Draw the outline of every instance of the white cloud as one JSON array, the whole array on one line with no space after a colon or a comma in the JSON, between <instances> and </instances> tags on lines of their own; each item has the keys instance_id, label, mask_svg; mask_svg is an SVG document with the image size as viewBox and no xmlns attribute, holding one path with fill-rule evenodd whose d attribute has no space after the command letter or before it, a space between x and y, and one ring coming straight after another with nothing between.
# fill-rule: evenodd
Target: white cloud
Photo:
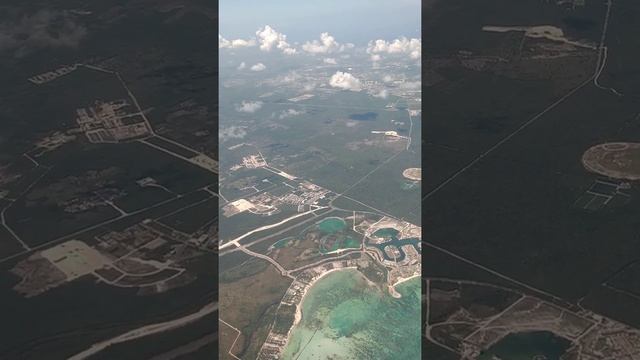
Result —
<instances>
[{"instance_id":1,"label":"white cloud","mask_svg":"<svg viewBox=\"0 0 640 360\"><path fill-rule=\"evenodd\" d=\"M256 44L255 40L253 39L247 40L241 39L229 40L225 38L221 35L219 33L219 48L237 48L255 46Z\"/></svg>"},{"instance_id":2,"label":"white cloud","mask_svg":"<svg viewBox=\"0 0 640 360\"><path fill-rule=\"evenodd\" d=\"M419 59L421 56L421 40L416 38L408 39L405 37L401 37L390 42L380 39L369 42L367 49L367 53L372 54L386 53L387 54L406 54L412 59Z\"/></svg>"},{"instance_id":3,"label":"white cloud","mask_svg":"<svg viewBox=\"0 0 640 360\"><path fill-rule=\"evenodd\" d=\"M287 109L289 110L284 110L280 113L279 118L279 119L283 119L288 117L300 115L305 113L304 111L300 111L293 109Z\"/></svg>"},{"instance_id":4,"label":"white cloud","mask_svg":"<svg viewBox=\"0 0 640 360\"><path fill-rule=\"evenodd\" d=\"M329 64L333 64L333 65L337 64L336 60L333 58L324 58L323 61L324 63Z\"/></svg>"},{"instance_id":5,"label":"white cloud","mask_svg":"<svg viewBox=\"0 0 640 360\"><path fill-rule=\"evenodd\" d=\"M266 69L266 66L262 63L258 63L250 67L252 68L249 68L253 71L262 71Z\"/></svg>"},{"instance_id":6,"label":"white cloud","mask_svg":"<svg viewBox=\"0 0 640 360\"><path fill-rule=\"evenodd\" d=\"M332 75L329 82L330 86L338 88L345 90L355 91L359 91L362 89L360 81L351 74L350 73L337 71L334 75Z\"/></svg>"},{"instance_id":7,"label":"white cloud","mask_svg":"<svg viewBox=\"0 0 640 360\"><path fill-rule=\"evenodd\" d=\"M235 48L242 47L248 47L255 46L255 40L251 39L250 40L238 39L234 39L236 40L231 40L231 47Z\"/></svg>"},{"instance_id":8,"label":"white cloud","mask_svg":"<svg viewBox=\"0 0 640 360\"><path fill-rule=\"evenodd\" d=\"M274 29L268 25L256 31L256 35L260 44L260 49L263 51L271 51L272 48L275 47L280 50L282 50L284 54L290 55L295 54L296 50L290 46L290 44L286 42L286 35L278 32Z\"/></svg>"},{"instance_id":9,"label":"white cloud","mask_svg":"<svg viewBox=\"0 0 640 360\"><path fill-rule=\"evenodd\" d=\"M264 102L258 101L242 101L240 105L236 105L236 111L240 112L253 113L260 109L262 107L263 103Z\"/></svg>"},{"instance_id":10,"label":"white cloud","mask_svg":"<svg viewBox=\"0 0 640 360\"><path fill-rule=\"evenodd\" d=\"M329 53L343 50L345 46L341 46L338 42L336 42L334 37L330 35L326 32L322 32L320 36L320 41L314 40L311 42L307 42L301 46L303 50L313 54L325 53Z\"/></svg>"},{"instance_id":11,"label":"white cloud","mask_svg":"<svg viewBox=\"0 0 640 360\"><path fill-rule=\"evenodd\" d=\"M303 89L305 92L309 92L315 89L315 84L311 83L310 83L303 85Z\"/></svg>"},{"instance_id":12,"label":"white cloud","mask_svg":"<svg viewBox=\"0 0 640 360\"><path fill-rule=\"evenodd\" d=\"M288 84L296 82L300 79L301 79L301 75L299 74L295 71L292 71L288 73L275 79L274 82L276 84Z\"/></svg>"},{"instance_id":13,"label":"white cloud","mask_svg":"<svg viewBox=\"0 0 640 360\"><path fill-rule=\"evenodd\" d=\"M406 81L402 83L398 86L401 88L409 90L416 90L421 89L421 81Z\"/></svg>"},{"instance_id":14,"label":"white cloud","mask_svg":"<svg viewBox=\"0 0 640 360\"><path fill-rule=\"evenodd\" d=\"M382 82L388 83L393 81L394 79L391 75L387 74L388 75L384 75L382 79L384 81Z\"/></svg>"},{"instance_id":15,"label":"white cloud","mask_svg":"<svg viewBox=\"0 0 640 360\"><path fill-rule=\"evenodd\" d=\"M379 98L386 99L388 96L388 91L386 89L382 89L377 93L373 93L372 96Z\"/></svg>"},{"instance_id":16,"label":"white cloud","mask_svg":"<svg viewBox=\"0 0 640 360\"><path fill-rule=\"evenodd\" d=\"M237 68L239 70L243 70L246 66L245 62L241 62Z\"/></svg>"},{"instance_id":17,"label":"white cloud","mask_svg":"<svg viewBox=\"0 0 640 360\"><path fill-rule=\"evenodd\" d=\"M292 55L296 53L297 52L295 48L288 47L288 48L283 49L283 53L287 55Z\"/></svg>"},{"instance_id":18,"label":"white cloud","mask_svg":"<svg viewBox=\"0 0 640 360\"><path fill-rule=\"evenodd\" d=\"M233 126L225 128L219 130L219 138L221 142L223 142L230 139L241 139L245 137L247 133L244 127L234 126Z\"/></svg>"},{"instance_id":19,"label":"white cloud","mask_svg":"<svg viewBox=\"0 0 640 360\"><path fill-rule=\"evenodd\" d=\"M219 35L219 48L226 48L230 47L230 41L226 39L220 34Z\"/></svg>"},{"instance_id":20,"label":"white cloud","mask_svg":"<svg viewBox=\"0 0 640 360\"><path fill-rule=\"evenodd\" d=\"M378 54L375 54L371 55L371 60L374 62L379 61L381 60L381 56Z\"/></svg>"}]
</instances>

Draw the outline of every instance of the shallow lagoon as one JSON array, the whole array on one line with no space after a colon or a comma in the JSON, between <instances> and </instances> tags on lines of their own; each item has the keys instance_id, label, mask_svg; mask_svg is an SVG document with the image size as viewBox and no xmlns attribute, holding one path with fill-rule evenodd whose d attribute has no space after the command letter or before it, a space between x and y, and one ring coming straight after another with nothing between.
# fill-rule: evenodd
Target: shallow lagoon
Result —
<instances>
[{"instance_id":1,"label":"shallow lagoon","mask_svg":"<svg viewBox=\"0 0 640 360\"><path fill-rule=\"evenodd\" d=\"M387 292L371 285L357 270L341 270L327 275L312 286L302 304L303 319L293 330L291 338L284 352L283 359L311 360L330 359L338 360L395 359L420 359L421 351L420 297L421 285L419 278L412 279L397 286L398 292L403 296L399 299L392 298Z\"/></svg>"}]
</instances>

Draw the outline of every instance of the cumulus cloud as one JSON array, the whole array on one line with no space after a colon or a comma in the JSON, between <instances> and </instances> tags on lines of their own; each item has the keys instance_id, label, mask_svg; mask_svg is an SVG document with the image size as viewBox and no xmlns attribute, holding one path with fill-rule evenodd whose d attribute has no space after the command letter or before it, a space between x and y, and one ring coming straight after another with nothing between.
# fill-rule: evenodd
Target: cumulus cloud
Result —
<instances>
[{"instance_id":1,"label":"cumulus cloud","mask_svg":"<svg viewBox=\"0 0 640 360\"><path fill-rule=\"evenodd\" d=\"M279 84L289 84L298 82L302 77L298 72L294 71L290 71L282 76L279 76L278 78L274 80L274 83Z\"/></svg>"},{"instance_id":2,"label":"cumulus cloud","mask_svg":"<svg viewBox=\"0 0 640 360\"><path fill-rule=\"evenodd\" d=\"M371 56L371 60L375 62L381 60L381 56L378 54L374 54L372 55Z\"/></svg>"},{"instance_id":3,"label":"cumulus cloud","mask_svg":"<svg viewBox=\"0 0 640 360\"><path fill-rule=\"evenodd\" d=\"M416 38L408 39L405 37L401 37L390 42L380 39L369 42L366 52L372 54L406 54L412 59L419 59L421 56L421 40Z\"/></svg>"},{"instance_id":4,"label":"cumulus cloud","mask_svg":"<svg viewBox=\"0 0 640 360\"><path fill-rule=\"evenodd\" d=\"M262 63L260 62L252 66L251 67L250 69L253 71L262 71L266 69L266 66Z\"/></svg>"},{"instance_id":5,"label":"cumulus cloud","mask_svg":"<svg viewBox=\"0 0 640 360\"><path fill-rule=\"evenodd\" d=\"M416 90L421 89L421 81L405 81L399 85L400 88L410 90Z\"/></svg>"},{"instance_id":6,"label":"cumulus cloud","mask_svg":"<svg viewBox=\"0 0 640 360\"><path fill-rule=\"evenodd\" d=\"M383 76L382 81L386 83L392 82L395 79L390 75L388 74Z\"/></svg>"},{"instance_id":7,"label":"cumulus cloud","mask_svg":"<svg viewBox=\"0 0 640 360\"><path fill-rule=\"evenodd\" d=\"M249 113L253 113L260 109L262 107L263 103L264 102L258 101L242 101L240 105L236 105L236 111L241 112Z\"/></svg>"},{"instance_id":8,"label":"cumulus cloud","mask_svg":"<svg viewBox=\"0 0 640 360\"><path fill-rule=\"evenodd\" d=\"M223 36L219 34L219 48L239 48L246 47L255 46L256 44L255 40L253 39L246 40L242 39L229 40L223 37Z\"/></svg>"},{"instance_id":9,"label":"cumulus cloud","mask_svg":"<svg viewBox=\"0 0 640 360\"><path fill-rule=\"evenodd\" d=\"M279 118L279 119L283 119L294 116L300 115L305 113L305 112L300 110L300 111L293 109L287 109L289 110L284 110L280 113Z\"/></svg>"},{"instance_id":10,"label":"cumulus cloud","mask_svg":"<svg viewBox=\"0 0 640 360\"><path fill-rule=\"evenodd\" d=\"M302 49L307 52L314 54L322 53L322 54L340 51L344 50L344 45L340 45L333 36L326 32L322 32L320 36L320 41L314 40L311 42L307 42L302 45Z\"/></svg>"},{"instance_id":11,"label":"cumulus cloud","mask_svg":"<svg viewBox=\"0 0 640 360\"><path fill-rule=\"evenodd\" d=\"M275 77L273 78L267 79L262 83L272 86L288 86L297 85L301 83L302 76L298 72L294 71L289 72Z\"/></svg>"},{"instance_id":12,"label":"cumulus cloud","mask_svg":"<svg viewBox=\"0 0 640 360\"><path fill-rule=\"evenodd\" d=\"M243 70L246 66L245 62L241 62L237 68L239 70Z\"/></svg>"},{"instance_id":13,"label":"cumulus cloud","mask_svg":"<svg viewBox=\"0 0 640 360\"><path fill-rule=\"evenodd\" d=\"M372 96L379 98L386 99L388 96L388 91L385 89L383 89L376 93L373 93Z\"/></svg>"},{"instance_id":14,"label":"cumulus cloud","mask_svg":"<svg viewBox=\"0 0 640 360\"><path fill-rule=\"evenodd\" d=\"M323 61L324 63L329 64L333 64L333 65L337 64L336 60L333 58L324 58Z\"/></svg>"},{"instance_id":15,"label":"cumulus cloud","mask_svg":"<svg viewBox=\"0 0 640 360\"><path fill-rule=\"evenodd\" d=\"M282 50L284 54L288 55L292 55L296 53L296 49L291 47L287 47L289 48L285 48Z\"/></svg>"},{"instance_id":16,"label":"cumulus cloud","mask_svg":"<svg viewBox=\"0 0 640 360\"><path fill-rule=\"evenodd\" d=\"M262 51L271 51L274 47L282 51L287 55L291 55L296 53L296 49L292 48L290 44L286 42L286 35L278 32L274 29L268 25L255 32Z\"/></svg>"},{"instance_id":17,"label":"cumulus cloud","mask_svg":"<svg viewBox=\"0 0 640 360\"><path fill-rule=\"evenodd\" d=\"M244 127L234 126L224 128L220 129L219 134L219 138L221 142L223 142L230 139L241 139L245 137L247 133Z\"/></svg>"},{"instance_id":18,"label":"cumulus cloud","mask_svg":"<svg viewBox=\"0 0 640 360\"><path fill-rule=\"evenodd\" d=\"M4 9L9 13L4 15L13 20L0 23L0 51L13 50L16 57L22 57L38 49L47 48L77 47L81 41L85 39L87 35L87 30L84 26L77 23L73 14L67 11L48 10L44 9L31 14L21 14L16 12L11 9Z\"/></svg>"},{"instance_id":19,"label":"cumulus cloud","mask_svg":"<svg viewBox=\"0 0 640 360\"><path fill-rule=\"evenodd\" d=\"M338 88L345 90L356 91L360 91L362 88L360 81L351 74L347 72L342 72L338 71L330 77L329 85L333 87Z\"/></svg>"}]
</instances>

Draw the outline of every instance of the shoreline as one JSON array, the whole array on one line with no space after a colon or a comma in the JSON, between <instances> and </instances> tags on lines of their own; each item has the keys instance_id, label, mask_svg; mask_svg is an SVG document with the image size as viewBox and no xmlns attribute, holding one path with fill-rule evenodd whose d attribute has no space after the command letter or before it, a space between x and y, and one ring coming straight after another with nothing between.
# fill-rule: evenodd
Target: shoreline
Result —
<instances>
[{"instance_id":1,"label":"shoreline","mask_svg":"<svg viewBox=\"0 0 640 360\"><path fill-rule=\"evenodd\" d=\"M418 277L420 274L413 273L407 277L397 277L395 282L391 283L389 277L384 283L378 284L371 281L365 274L358 270L358 263L351 260L342 260L334 263L330 263L318 266L314 268L305 269L303 273L297 275L288 288L276 311L276 317L280 311L283 305L290 306L295 306L293 317L291 324L286 331L282 330L275 331L272 324L268 334L259 351L257 359L281 359L292 338L292 333L295 327L300 325L304 316L302 306L307 297L309 290L320 280L330 274L342 270L355 270L360 277L366 280L368 286L378 289L392 297L398 299L402 297L394 288L400 284ZM307 275L300 277L306 271ZM323 271L318 268L324 267ZM277 316L274 321L277 323Z\"/></svg>"},{"instance_id":2,"label":"shoreline","mask_svg":"<svg viewBox=\"0 0 640 360\"><path fill-rule=\"evenodd\" d=\"M390 295L397 299L399 299L403 296L396 290L396 286L400 284L420 276L422 275L417 274L411 276L407 278L401 278L393 284L388 284L388 288Z\"/></svg>"},{"instance_id":3,"label":"shoreline","mask_svg":"<svg viewBox=\"0 0 640 360\"><path fill-rule=\"evenodd\" d=\"M296 306L296 312L293 323L291 327L287 333L286 340L282 347L284 349L288 344L291 338L291 334L294 328L299 324L303 317L302 310L302 305L310 289L321 279L332 272L344 270L355 270L362 278L366 280L368 285L377 288L381 290L378 286L361 273L355 265L351 267L334 268L327 271L310 283L308 285L305 289L299 303ZM389 295L393 296L395 292L395 287L400 284L413 279L421 275L414 275L407 278L400 278L396 283L389 285L389 289L394 291ZM401 296L396 297L400 298Z\"/></svg>"},{"instance_id":4,"label":"shoreline","mask_svg":"<svg viewBox=\"0 0 640 360\"><path fill-rule=\"evenodd\" d=\"M398 278L401 280L399 280L391 286L395 287L394 288L398 285L405 282L421 276L420 274L416 274L406 278Z\"/></svg>"},{"instance_id":5,"label":"shoreline","mask_svg":"<svg viewBox=\"0 0 640 360\"><path fill-rule=\"evenodd\" d=\"M294 327L298 325L302 319L302 305L307 295L308 291L312 288L315 283L327 275L333 272L343 270L351 269L355 270L360 273L355 266L354 267L350 267L334 268L325 272L313 281L308 284L304 291L298 304L296 304L296 312L293 324L292 325L287 334L287 339L283 347L284 348L288 343L290 339L291 333Z\"/></svg>"},{"instance_id":6,"label":"shoreline","mask_svg":"<svg viewBox=\"0 0 640 360\"><path fill-rule=\"evenodd\" d=\"M281 357L284 350L291 340L291 334L294 328L299 325L303 317L302 310L302 305L310 289L321 279L331 273L342 270L354 270L366 279L363 274L358 271L356 266L344 266L346 267L333 268L324 272L312 281L306 284L300 298L299 302L295 304L296 308L293 322L291 326L288 330L278 349L278 358ZM271 331L270 331L258 354L257 359L261 359L261 355L271 335ZM293 286L297 280L294 280L290 286Z\"/></svg>"}]
</instances>

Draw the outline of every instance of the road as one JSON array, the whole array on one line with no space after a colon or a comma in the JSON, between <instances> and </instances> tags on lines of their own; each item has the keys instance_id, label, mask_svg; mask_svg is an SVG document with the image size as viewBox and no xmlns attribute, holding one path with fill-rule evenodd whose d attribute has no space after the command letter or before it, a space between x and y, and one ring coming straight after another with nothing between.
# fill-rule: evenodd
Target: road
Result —
<instances>
[{"instance_id":1,"label":"road","mask_svg":"<svg viewBox=\"0 0 640 360\"><path fill-rule=\"evenodd\" d=\"M232 351L238 339L241 335L242 334L240 330L226 322L227 321L222 320L222 318L219 318L219 322L220 322L231 328L238 333L232 344L229 348L228 353L231 356L236 359L240 360L242 360L232 353Z\"/></svg>"},{"instance_id":2,"label":"road","mask_svg":"<svg viewBox=\"0 0 640 360\"><path fill-rule=\"evenodd\" d=\"M586 85L592 82L595 75L593 75L576 87L550 105L542 111L524 123L474 159L425 195L422 199L423 201L428 199L454 180L501 146L506 143L525 129L539 119L565 101Z\"/></svg>"},{"instance_id":3,"label":"road","mask_svg":"<svg viewBox=\"0 0 640 360\"><path fill-rule=\"evenodd\" d=\"M267 225L257 228L242 235L219 246L219 250L222 250L228 247L233 245L235 246L239 246L239 241L252 234L273 228L279 226L297 218L313 213L318 210L325 209L329 207L319 207L319 208L296 214L281 221L276 223Z\"/></svg>"},{"instance_id":4,"label":"road","mask_svg":"<svg viewBox=\"0 0 640 360\"><path fill-rule=\"evenodd\" d=\"M120 215L96 224L88 226L69 234L64 235L55 239L46 242L15 254L13 254L4 258L0 259L0 264L11 260L21 256L65 241L101 227L142 213L156 208L186 196L203 190L205 188L199 188L184 194L181 194L173 198L168 199L138 210L131 212L126 215ZM182 210L193 205L194 204L189 204L177 210ZM211 196L203 200L206 200L212 198Z\"/></svg>"},{"instance_id":5,"label":"road","mask_svg":"<svg viewBox=\"0 0 640 360\"><path fill-rule=\"evenodd\" d=\"M163 332L184 326L207 315L214 313L218 310L218 306L217 302L213 302L206 305L196 312L180 318L168 321L145 326L132 330L113 338L94 344L89 348L69 358L68 360L80 360L85 359L92 355L104 350L109 346L133 340L139 338Z\"/></svg>"}]
</instances>

